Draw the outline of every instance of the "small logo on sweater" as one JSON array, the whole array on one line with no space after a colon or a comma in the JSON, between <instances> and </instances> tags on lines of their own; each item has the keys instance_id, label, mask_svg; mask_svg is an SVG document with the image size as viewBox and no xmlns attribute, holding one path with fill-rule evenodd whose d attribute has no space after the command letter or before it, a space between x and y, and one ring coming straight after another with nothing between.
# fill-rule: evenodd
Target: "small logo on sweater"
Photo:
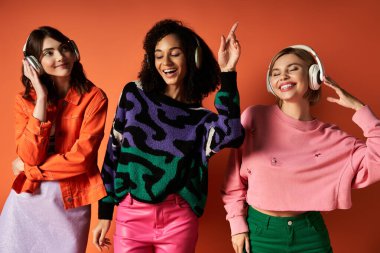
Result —
<instances>
[{"instance_id":1,"label":"small logo on sweater","mask_svg":"<svg viewBox=\"0 0 380 253\"><path fill-rule=\"evenodd\" d=\"M276 166L278 162L277 159L278 158L273 157L271 160L271 164L274 166Z\"/></svg>"}]
</instances>

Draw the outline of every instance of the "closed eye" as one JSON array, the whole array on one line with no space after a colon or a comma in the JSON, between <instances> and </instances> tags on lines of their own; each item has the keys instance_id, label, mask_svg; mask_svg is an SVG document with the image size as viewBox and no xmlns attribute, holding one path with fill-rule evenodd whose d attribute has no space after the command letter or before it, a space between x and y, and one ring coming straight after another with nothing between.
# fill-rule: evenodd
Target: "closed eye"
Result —
<instances>
[{"instance_id":1,"label":"closed eye","mask_svg":"<svg viewBox=\"0 0 380 253\"><path fill-rule=\"evenodd\" d=\"M156 59L162 59L163 57L163 55L157 55L156 53L155 58Z\"/></svg>"},{"instance_id":2,"label":"closed eye","mask_svg":"<svg viewBox=\"0 0 380 253\"><path fill-rule=\"evenodd\" d=\"M176 57L180 56L182 52L180 49L176 48L177 49L172 50L170 53L171 56Z\"/></svg>"}]
</instances>

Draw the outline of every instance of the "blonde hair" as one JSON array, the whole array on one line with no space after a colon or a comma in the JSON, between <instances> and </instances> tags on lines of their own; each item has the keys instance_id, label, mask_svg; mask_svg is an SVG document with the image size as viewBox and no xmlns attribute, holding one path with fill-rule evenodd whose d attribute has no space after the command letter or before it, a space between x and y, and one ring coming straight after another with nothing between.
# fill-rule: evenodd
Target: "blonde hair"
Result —
<instances>
[{"instance_id":1,"label":"blonde hair","mask_svg":"<svg viewBox=\"0 0 380 253\"><path fill-rule=\"evenodd\" d=\"M308 69L311 65L316 64L318 64L317 63L313 56L308 52L302 49L289 47L285 48L276 54L272 59L269 69L269 76L272 74L272 70L275 62L281 57L284 55L291 54L295 55L299 58L304 61ZM312 90L309 86L308 89L304 96L309 102L310 106L316 104L319 100L321 96L321 88L317 90ZM282 102L279 98L277 102L281 107ZM309 72L308 75L309 77Z\"/></svg>"}]
</instances>

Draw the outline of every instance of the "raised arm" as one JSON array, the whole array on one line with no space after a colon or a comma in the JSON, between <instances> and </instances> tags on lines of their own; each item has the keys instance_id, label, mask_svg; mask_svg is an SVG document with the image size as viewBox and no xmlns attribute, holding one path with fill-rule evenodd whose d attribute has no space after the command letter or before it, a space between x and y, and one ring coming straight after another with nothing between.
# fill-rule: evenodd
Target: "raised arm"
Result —
<instances>
[{"instance_id":1,"label":"raised arm","mask_svg":"<svg viewBox=\"0 0 380 253\"><path fill-rule=\"evenodd\" d=\"M206 156L209 157L226 147L239 147L243 140L244 136L244 131L240 122L240 100L237 85L236 65L240 56L240 46L236 38L235 32L238 24L237 21L232 27L226 40L222 35L218 56L218 62L222 72L221 75L221 87L215 97L215 106L218 112L211 121L210 124L206 124L208 137L207 139Z\"/></svg>"},{"instance_id":2,"label":"raised arm","mask_svg":"<svg viewBox=\"0 0 380 253\"><path fill-rule=\"evenodd\" d=\"M352 188L362 188L380 180L380 121L371 110L371 109L355 97L342 88L334 81L330 78L326 76L325 84L336 92L338 98L328 97L328 101L341 105L341 106L355 110L355 114L353 116L353 121L361 128L366 139L365 141L360 140L356 140L351 158L351 164L353 172Z\"/></svg>"},{"instance_id":3,"label":"raised arm","mask_svg":"<svg viewBox=\"0 0 380 253\"><path fill-rule=\"evenodd\" d=\"M46 158L46 152L52 123L47 121L47 95L48 95L46 87L42 84L37 73L25 59L23 62L23 71L25 76L30 80L30 84L33 88L36 95L36 99L33 112L31 118L26 105L27 101L22 99L21 95L16 97L15 115L16 121L15 129L16 139L16 154L26 163L32 165L37 165L43 162Z\"/></svg>"},{"instance_id":4,"label":"raised arm","mask_svg":"<svg viewBox=\"0 0 380 253\"><path fill-rule=\"evenodd\" d=\"M98 90L87 106L83 121L80 129L79 136L69 151L65 153L55 154L50 156L41 164L36 166L25 163L25 174L29 180L35 181L48 180L59 180L79 175L88 172L89 166L96 166L97 162L97 155L99 146L104 135L104 128L107 111L108 101L104 93Z\"/></svg>"}]
</instances>

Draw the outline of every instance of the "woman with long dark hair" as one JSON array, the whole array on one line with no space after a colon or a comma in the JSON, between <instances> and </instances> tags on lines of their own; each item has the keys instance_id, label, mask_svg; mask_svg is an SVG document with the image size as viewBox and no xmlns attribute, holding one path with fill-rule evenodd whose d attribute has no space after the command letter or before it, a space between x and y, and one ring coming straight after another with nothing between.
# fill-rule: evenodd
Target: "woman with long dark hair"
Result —
<instances>
[{"instance_id":1,"label":"woman with long dark hair","mask_svg":"<svg viewBox=\"0 0 380 253\"><path fill-rule=\"evenodd\" d=\"M66 252L84 253L86 248L91 213L90 204L104 197L106 194L97 164L97 155L99 146L103 137L108 101L106 95L86 78L80 60L79 50L74 42L55 28L44 26L32 31L27 40L23 50L25 57L23 61L22 80L25 90L16 96L15 116L16 120L16 152L18 157L13 164L13 169L16 176L11 192L4 206L0 219L0 251L9 253L24 252Z\"/></svg>"}]
</instances>

